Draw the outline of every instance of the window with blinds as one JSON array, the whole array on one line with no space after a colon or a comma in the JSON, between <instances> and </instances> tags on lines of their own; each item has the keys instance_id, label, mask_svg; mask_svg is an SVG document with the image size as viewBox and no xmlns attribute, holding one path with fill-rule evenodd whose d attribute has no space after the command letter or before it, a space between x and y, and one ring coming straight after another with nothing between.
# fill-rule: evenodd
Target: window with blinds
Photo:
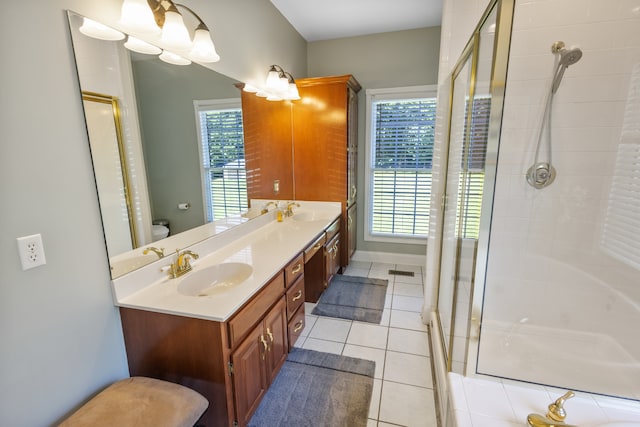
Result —
<instances>
[{"instance_id":1,"label":"window with blinds","mask_svg":"<svg viewBox=\"0 0 640 427\"><path fill-rule=\"evenodd\" d=\"M402 94L403 98L389 99L389 93L379 99L373 99L370 105L370 142L371 152L369 168L369 236L417 237L427 238L429 223L429 210L431 194L431 171L433 155L436 102L435 97L413 97L409 94Z\"/></svg>"},{"instance_id":2,"label":"window with blinds","mask_svg":"<svg viewBox=\"0 0 640 427\"><path fill-rule=\"evenodd\" d=\"M248 209L242 116L240 100L218 100L214 101L195 101L201 144L201 165L205 206L208 221L218 220Z\"/></svg>"}]
</instances>

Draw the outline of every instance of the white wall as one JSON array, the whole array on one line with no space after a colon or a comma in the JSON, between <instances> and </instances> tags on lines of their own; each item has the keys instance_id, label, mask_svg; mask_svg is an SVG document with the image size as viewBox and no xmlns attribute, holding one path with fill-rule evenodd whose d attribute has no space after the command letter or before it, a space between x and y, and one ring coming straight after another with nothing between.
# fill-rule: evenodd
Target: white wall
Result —
<instances>
[{"instance_id":1,"label":"white wall","mask_svg":"<svg viewBox=\"0 0 640 427\"><path fill-rule=\"evenodd\" d=\"M114 25L118 18L120 2L115 0L63 0L49 1L23 0L4 4L0 22L0 48L3 58L0 74L0 195L3 199L0 225L0 257L2 270L0 288L0 337L2 341L0 356L0 426L42 426L54 424L90 396L108 384L128 374L119 318L109 290L109 272L87 139L65 10L69 9ZM222 59L216 69L239 80L245 80L265 73L270 63L278 63L298 75L306 75L306 44L269 3L261 1L239 2L232 0L196 0L187 2L210 26ZM15 238L34 233L42 234L48 264L28 271L21 271Z\"/></svg>"}]
</instances>

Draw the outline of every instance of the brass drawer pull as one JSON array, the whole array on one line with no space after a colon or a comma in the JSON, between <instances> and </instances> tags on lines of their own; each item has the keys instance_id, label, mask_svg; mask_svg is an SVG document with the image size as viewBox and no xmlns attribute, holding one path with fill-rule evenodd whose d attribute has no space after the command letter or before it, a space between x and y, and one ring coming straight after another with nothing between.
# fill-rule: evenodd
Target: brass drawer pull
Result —
<instances>
[{"instance_id":1,"label":"brass drawer pull","mask_svg":"<svg viewBox=\"0 0 640 427\"><path fill-rule=\"evenodd\" d=\"M270 330L271 329L267 328L267 333L269 337L271 342L273 343L274 339L273 335Z\"/></svg>"},{"instance_id":2,"label":"brass drawer pull","mask_svg":"<svg viewBox=\"0 0 640 427\"><path fill-rule=\"evenodd\" d=\"M294 333L300 331L304 326L304 322L301 320L295 324L293 331Z\"/></svg>"},{"instance_id":3,"label":"brass drawer pull","mask_svg":"<svg viewBox=\"0 0 640 427\"><path fill-rule=\"evenodd\" d=\"M302 269L302 265L303 264L299 263L292 269L292 274L296 274L300 272Z\"/></svg>"},{"instance_id":4,"label":"brass drawer pull","mask_svg":"<svg viewBox=\"0 0 640 427\"><path fill-rule=\"evenodd\" d=\"M322 248L323 243L321 242L318 243L312 248L316 250L320 248L321 246Z\"/></svg>"},{"instance_id":5,"label":"brass drawer pull","mask_svg":"<svg viewBox=\"0 0 640 427\"><path fill-rule=\"evenodd\" d=\"M260 335L260 339L264 347L264 351L262 357L263 361L264 360L266 356L266 352L268 351L268 344L266 340L265 340L263 335Z\"/></svg>"},{"instance_id":6,"label":"brass drawer pull","mask_svg":"<svg viewBox=\"0 0 640 427\"><path fill-rule=\"evenodd\" d=\"M296 301L301 298L302 294L302 289L300 289L295 295L292 299L292 301Z\"/></svg>"}]
</instances>

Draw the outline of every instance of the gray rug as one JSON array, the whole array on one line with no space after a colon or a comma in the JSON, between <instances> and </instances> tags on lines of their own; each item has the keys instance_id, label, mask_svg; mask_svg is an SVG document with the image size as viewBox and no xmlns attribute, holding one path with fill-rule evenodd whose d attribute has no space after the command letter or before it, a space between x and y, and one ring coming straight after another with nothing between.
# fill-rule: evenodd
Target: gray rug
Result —
<instances>
[{"instance_id":1,"label":"gray rug","mask_svg":"<svg viewBox=\"0 0 640 427\"><path fill-rule=\"evenodd\" d=\"M321 296L312 314L380 324L387 290L388 280L367 278L354 276L336 275Z\"/></svg>"},{"instance_id":2,"label":"gray rug","mask_svg":"<svg viewBox=\"0 0 640 427\"><path fill-rule=\"evenodd\" d=\"M298 427L307 427L366 426L373 387L373 379L375 368L375 362L316 351L294 348L267 392L249 423L249 427L273 427L277 426Z\"/></svg>"}]
</instances>

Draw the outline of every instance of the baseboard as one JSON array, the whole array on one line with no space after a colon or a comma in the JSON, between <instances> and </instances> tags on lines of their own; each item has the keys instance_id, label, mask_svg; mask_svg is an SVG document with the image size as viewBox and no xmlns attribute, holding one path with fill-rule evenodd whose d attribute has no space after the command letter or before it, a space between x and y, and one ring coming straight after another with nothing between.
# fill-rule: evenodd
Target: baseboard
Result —
<instances>
[{"instance_id":1,"label":"baseboard","mask_svg":"<svg viewBox=\"0 0 640 427\"><path fill-rule=\"evenodd\" d=\"M393 264L425 266L426 262L426 256L424 255L401 254L395 253L381 252L363 251L357 250L351 259L355 261L372 262L389 263Z\"/></svg>"}]
</instances>

